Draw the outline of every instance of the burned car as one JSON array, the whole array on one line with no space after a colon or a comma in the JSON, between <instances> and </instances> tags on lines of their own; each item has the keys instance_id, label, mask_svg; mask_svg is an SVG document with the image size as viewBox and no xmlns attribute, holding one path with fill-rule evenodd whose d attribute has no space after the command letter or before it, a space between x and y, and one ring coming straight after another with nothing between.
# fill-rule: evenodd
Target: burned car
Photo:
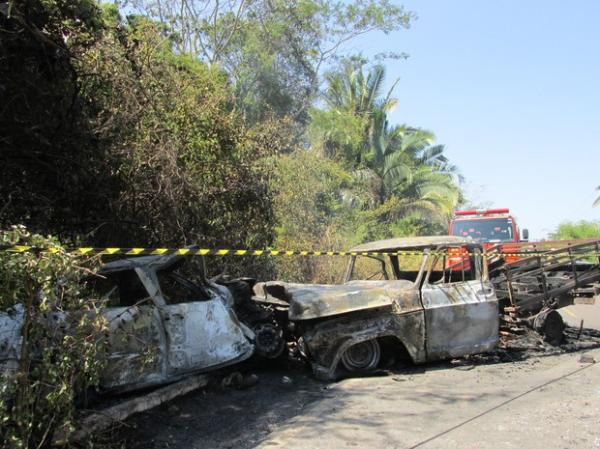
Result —
<instances>
[{"instance_id":1,"label":"burned car","mask_svg":"<svg viewBox=\"0 0 600 449\"><path fill-rule=\"evenodd\" d=\"M492 284L488 281L487 268L481 256L483 248L471 240L453 236L390 239L361 245L350 251L356 254L349 262L344 283L339 285L298 284L279 282L258 283L254 287L254 300L280 311L285 309L288 321L280 325L288 328L297 340L303 354L311 362L315 376L325 379L336 379L342 372L361 373L373 370L380 364L383 349L405 354L416 364L488 351L496 345L499 339L499 313L498 302ZM417 251L419 256L404 256L396 254L373 255L372 252L400 252ZM369 252L367 257L359 254Z\"/></svg>"},{"instance_id":2,"label":"burned car","mask_svg":"<svg viewBox=\"0 0 600 449\"><path fill-rule=\"evenodd\" d=\"M253 332L238 320L233 310L233 296L227 288L207 280L203 274L204 268L203 261L199 259L200 282L193 282L181 275L179 271L185 257L177 255L135 257L106 263L99 273L86 281L96 293L106 301L106 307L101 311L108 321L108 363L99 383L102 391L126 391L171 382L190 374L212 370L245 360L253 354ZM17 366L23 321L23 309L18 307L14 310L0 312L0 370L9 370ZM47 317L58 322L66 322L65 312Z\"/></svg>"}]
</instances>

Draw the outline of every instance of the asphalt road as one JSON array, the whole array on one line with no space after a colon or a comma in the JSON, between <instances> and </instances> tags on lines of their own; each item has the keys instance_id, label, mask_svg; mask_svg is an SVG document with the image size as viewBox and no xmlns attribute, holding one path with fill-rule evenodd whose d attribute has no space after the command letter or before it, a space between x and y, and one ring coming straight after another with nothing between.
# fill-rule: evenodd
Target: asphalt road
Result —
<instances>
[{"instance_id":1,"label":"asphalt road","mask_svg":"<svg viewBox=\"0 0 600 449\"><path fill-rule=\"evenodd\" d=\"M600 348L597 343L594 349L551 355L542 351L514 351L461 364L444 363L399 369L378 377L356 378L329 384L317 383L305 369L275 368L256 371L260 379L258 385L245 390L222 390L217 386L207 390L192 393L132 419L122 437L126 446L132 448L220 449L229 448L291 449L380 448L482 448L577 448L600 449L600 363L585 363L580 358L585 354L600 362ZM578 324L583 318L586 327L593 325L600 330L600 305L586 306L570 307L562 313L571 324Z\"/></svg>"},{"instance_id":2,"label":"asphalt road","mask_svg":"<svg viewBox=\"0 0 600 449\"><path fill-rule=\"evenodd\" d=\"M559 310L565 322L570 325L575 327L579 327L582 319L586 328L600 329L600 304L596 304L592 305L576 305L563 308Z\"/></svg>"},{"instance_id":3,"label":"asphalt road","mask_svg":"<svg viewBox=\"0 0 600 449\"><path fill-rule=\"evenodd\" d=\"M316 404L264 440L258 448L315 449L360 447L365 448L575 448L600 448L600 364L579 363L580 352L504 364L481 365L465 371L454 368L429 369L414 375L348 380L337 384L332 391L334 399ZM588 352L600 361L600 348Z\"/></svg>"}]
</instances>

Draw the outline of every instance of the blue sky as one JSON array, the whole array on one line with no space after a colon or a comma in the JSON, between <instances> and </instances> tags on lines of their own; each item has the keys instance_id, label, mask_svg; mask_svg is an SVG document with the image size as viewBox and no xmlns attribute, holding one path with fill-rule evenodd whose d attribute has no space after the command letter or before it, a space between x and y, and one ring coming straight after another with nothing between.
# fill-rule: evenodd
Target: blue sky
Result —
<instances>
[{"instance_id":1,"label":"blue sky","mask_svg":"<svg viewBox=\"0 0 600 449\"><path fill-rule=\"evenodd\" d=\"M410 29L387 35L370 35L353 44L352 51L361 51L366 55L381 51L407 52L410 56L406 60L386 62L388 84L401 77L395 93L400 103L390 117L392 123L404 123L432 130L436 134L438 142L446 145L447 154L465 177L467 195L476 204L510 208L523 228L529 228L531 238L543 238L564 220L600 219L600 207L592 208L592 201L599 193L594 190L600 183L600 19L600 1L508 0L499 1L469 0L406 0L401 3L419 16Z\"/></svg>"}]
</instances>

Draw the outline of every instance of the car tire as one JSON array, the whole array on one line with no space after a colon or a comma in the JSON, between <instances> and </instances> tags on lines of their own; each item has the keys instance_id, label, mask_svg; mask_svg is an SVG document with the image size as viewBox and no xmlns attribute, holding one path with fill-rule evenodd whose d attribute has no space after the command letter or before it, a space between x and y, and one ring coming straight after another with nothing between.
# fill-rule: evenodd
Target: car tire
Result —
<instances>
[{"instance_id":1,"label":"car tire","mask_svg":"<svg viewBox=\"0 0 600 449\"><path fill-rule=\"evenodd\" d=\"M341 360L344 367L350 372L366 372L374 370L379 364L381 357L381 351L379 343L376 339L372 339L355 344L346 349L342 355Z\"/></svg>"}]
</instances>

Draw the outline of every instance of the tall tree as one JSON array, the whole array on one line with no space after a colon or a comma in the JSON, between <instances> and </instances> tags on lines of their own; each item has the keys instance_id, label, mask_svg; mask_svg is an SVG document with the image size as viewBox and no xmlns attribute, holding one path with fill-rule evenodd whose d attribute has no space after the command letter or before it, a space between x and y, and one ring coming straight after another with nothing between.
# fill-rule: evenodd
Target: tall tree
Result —
<instances>
[{"instance_id":1,"label":"tall tree","mask_svg":"<svg viewBox=\"0 0 600 449\"><path fill-rule=\"evenodd\" d=\"M365 72L365 61L345 61L340 69L326 75L328 85L324 95L325 110L314 109L312 116L314 121L311 128L314 144L328 157L345 161L359 179L369 187L371 198L368 207L381 210L383 219L398 218L415 212L439 219L448 215L460 199L459 178L456 168L448 162L442 145L434 145L434 136L431 132L406 126L389 126L388 115L397 102L391 95L396 82L384 97L382 93L385 76L384 66L377 65Z\"/></svg>"},{"instance_id":2,"label":"tall tree","mask_svg":"<svg viewBox=\"0 0 600 449\"><path fill-rule=\"evenodd\" d=\"M365 158L364 168L358 170L359 176L371 180L374 201L374 205L381 205L395 196L395 207L388 212L397 217L407 213L417 211L449 215L460 196L457 182L459 178L456 167L452 166L443 153L444 149L443 145L433 145L434 136L430 131L404 126L389 126L385 113L380 111L375 114L373 130L369 140L369 152Z\"/></svg>"},{"instance_id":3,"label":"tall tree","mask_svg":"<svg viewBox=\"0 0 600 449\"><path fill-rule=\"evenodd\" d=\"M355 114L353 115L372 117L375 112L387 113L395 107L398 101L390 96L398 80L394 83L385 97L381 98L386 73L383 65L379 64L374 66L365 74L363 68L365 60L348 59L343 61L341 69L327 73L325 77L328 87L324 94L325 103L330 109Z\"/></svg>"},{"instance_id":4,"label":"tall tree","mask_svg":"<svg viewBox=\"0 0 600 449\"><path fill-rule=\"evenodd\" d=\"M289 115L300 123L307 123L307 113L319 89L320 74L329 63L348 53L348 43L360 35L377 31L387 33L410 26L413 14L387 0L354 0L350 1L316 0L130 0L127 4L136 10L165 24L177 52L191 55L211 65L219 65L231 76L236 88L236 104L252 119L259 120L269 113ZM397 54L384 54L383 57L401 57Z\"/></svg>"}]
</instances>

